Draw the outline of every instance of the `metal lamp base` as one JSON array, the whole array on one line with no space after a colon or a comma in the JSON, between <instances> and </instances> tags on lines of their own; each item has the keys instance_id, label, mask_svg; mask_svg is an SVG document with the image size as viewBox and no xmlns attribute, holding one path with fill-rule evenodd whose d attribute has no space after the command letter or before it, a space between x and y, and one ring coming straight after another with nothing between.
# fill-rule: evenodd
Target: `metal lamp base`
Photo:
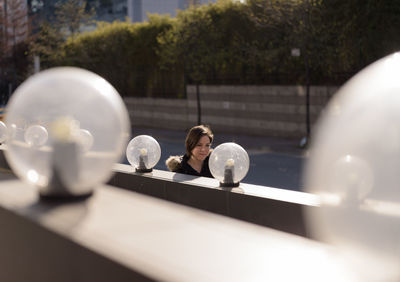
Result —
<instances>
[{"instance_id":1,"label":"metal lamp base","mask_svg":"<svg viewBox=\"0 0 400 282\"><path fill-rule=\"evenodd\" d=\"M85 200L89 198L93 195L93 191L91 191L85 194L74 195L72 194L48 194L39 192L40 199L43 201L54 202L70 202L81 201Z\"/></svg>"},{"instance_id":2,"label":"metal lamp base","mask_svg":"<svg viewBox=\"0 0 400 282\"><path fill-rule=\"evenodd\" d=\"M77 201L89 198L93 193L93 187L89 187L77 189L70 188L76 182L79 177L79 165L78 167L79 159L78 146L76 142L72 141L58 141L54 143L53 153L51 161L51 176L48 185L39 189L39 195L41 200L60 202Z\"/></svg>"},{"instance_id":3,"label":"metal lamp base","mask_svg":"<svg viewBox=\"0 0 400 282\"><path fill-rule=\"evenodd\" d=\"M240 183L241 182L233 183L224 183L220 182L220 187L239 187Z\"/></svg>"},{"instance_id":4,"label":"metal lamp base","mask_svg":"<svg viewBox=\"0 0 400 282\"><path fill-rule=\"evenodd\" d=\"M135 171L139 173L145 173L152 172L152 171L151 167L150 169L144 168L136 168Z\"/></svg>"}]
</instances>

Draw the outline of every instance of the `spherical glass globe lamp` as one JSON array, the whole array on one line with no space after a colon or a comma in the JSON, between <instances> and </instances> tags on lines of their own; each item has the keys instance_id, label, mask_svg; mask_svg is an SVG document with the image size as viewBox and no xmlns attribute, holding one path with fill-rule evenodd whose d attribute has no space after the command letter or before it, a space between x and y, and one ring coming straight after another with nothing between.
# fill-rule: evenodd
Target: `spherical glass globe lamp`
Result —
<instances>
[{"instance_id":1,"label":"spherical glass globe lamp","mask_svg":"<svg viewBox=\"0 0 400 282\"><path fill-rule=\"evenodd\" d=\"M94 73L82 69L71 67L62 67L46 70L32 76L19 86L11 97L6 108L7 114L5 120L6 126L13 129L7 142L7 149L5 155L11 167L18 177L38 187L42 196L52 197L77 196L90 194L96 186L107 181L112 173L112 167L121 157L129 137L130 127L128 112L119 94L106 80Z\"/></svg>"},{"instance_id":2,"label":"spherical glass globe lamp","mask_svg":"<svg viewBox=\"0 0 400 282\"><path fill-rule=\"evenodd\" d=\"M132 139L129 143L126 150L126 156L130 164L134 167L136 172L144 173L147 172L151 172L153 168L158 162L161 156L161 149L159 143L153 137L146 135L139 135Z\"/></svg>"},{"instance_id":3,"label":"spherical glass globe lamp","mask_svg":"<svg viewBox=\"0 0 400 282\"><path fill-rule=\"evenodd\" d=\"M44 145L47 142L48 138L48 132L45 127L44 127L40 125L33 125L29 127L25 130L24 137L25 141L29 146L36 147L40 147Z\"/></svg>"},{"instance_id":4,"label":"spherical glass globe lamp","mask_svg":"<svg viewBox=\"0 0 400 282\"><path fill-rule=\"evenodd\" d=\"M209 159L209 166L212 176L218 180L219 180L221 187L235 187L239 186L240 181L245 177L249 169L249 157L246 151L239 145L235 143L229 142L228 143L224 143L216 147L212 152Z\"/></svg>"},{"instance_id":5,"label":"spherical glass globe lamp","mask_svg":"<svg viewBox=\"0 0 400 282\"><path fill-rule=\"evenodd\" d=\"M400 281L400 158L400 53L394 53L370 65L349 80L333 97L315 127L310 154L305 173L306 191L320 196L320 208L307 212L307 221L311 236L335 246L344 259L347 265L361 281Z\"/></svg>"}]
</instances>

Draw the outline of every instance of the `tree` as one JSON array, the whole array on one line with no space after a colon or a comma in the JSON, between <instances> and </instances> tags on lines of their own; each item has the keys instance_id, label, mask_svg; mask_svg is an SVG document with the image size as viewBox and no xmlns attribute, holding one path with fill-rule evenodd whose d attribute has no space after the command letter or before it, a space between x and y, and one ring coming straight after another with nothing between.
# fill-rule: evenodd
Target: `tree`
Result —
<instances>
[{"instance_id":1,"label":"tree","mask_svg":"<svg viewBox=\"0 0 400 282\"><path fill-rule=\"evenodd\" d=\"M29 52L31 56L39 56L40 60L41 68L45 69L53 66L57 64L61 47L64 42L64 39L62 34L48 23L44 21L40 26L39 31L36 35L34 39L30 44L29 48Z\"/></svg>"},{"instance_id":2,"label":"tree","mask_svg":"<svg viewBox=\"0 0 400 282\"><path fill-rule=\"evenodd\" d=\"M80 32L83 25L91 23L91 19L94 17L95 13L94 6L88 11L86 10L87 2L80 0L67 0L66 2L58 4L55 11L56 18L56 22L60 28L66 30L68 35L74 35L79 32Z\"/></svg>"},{"instance_id":3,"label":"tree","mask_svg":"<svg viewBox=\"0 0 400 282\"><path fill-rule=\"evenodd\" d=\"M29 54L32 56L39 56L40 60L41 68L45 69L59 64L62 57L62 48L68 36L74 36L79 33L83 25L91 23L91 19L94 15L94 6L87 10L87 2L79 0L67 0L63 2L59 2L54 6L47 0L45 0L45 5L43 6L48 12L54 9L55 16L52 20L53 24L50 24L44 14L39 25L39 29L29 47Z\"/></svg>"},{"instance_id":4,"label":"tree","mask_svg":"<svg viewBox=\"0 0 400 282\"><path fill-rule=\"evenodd\" d=\"M28 8L25 1L21 0L0 0L0 26L1 30L0 37L0 65L1 87L2 103L7 100L9 92L13 90L25 77L28 65L26 53L26 44L29 39L30 22L28 16Z\"/></svg>"},{"instance_id":5,"label":"tree","mask_svg":"<svg viewBox=\"0 0 400 282\"><path fill-rule=\"evenodd\" d=\"M112 0L99 0L99 4L101 8L106 9L112 9Z\"/></svg>"},{"instance_id":6,"label":"tree","mask_svg":"<svg viewBox=\"0 0 400 282\"><path fill-rule=\"evenodd\" d=\"M183 71L185 82L196 84L197 111L197 122L201 124L201 109L199 84L225 80L229 81L242 79L242 77L235 75L243 69L244 62L243 58L242 43L252 41L247 39L251 38L252 30L252 24L248 19L241 4L223 0L215 4L199 6L193 5L186 10L178 13L176 23L170 31L159 38L162 46L160 50L162 61L162 66L171 69Z\"/></svg>"},{"instance_id":7,"label":"tree","mask_svg":"<svg viewBox=\"0 0 400 282\"><path fill-rule=\"evenodd\" d=\"M359 71L367 65L380 58L399 49L400 41L398 34L400 29L400 2L396 1L354 0L342 1L336 0L322 2L324 16L328 28L333 31L337 46L339 61L346 63L345 68L354 72Z\"/></svg>"},{"instance_id":8,"label":"tree","mask_svg":"<svg viewBox=\"0 0 400 282\"><path fill-rule=\"evenodd\" d=\"M254 25L249 19L245 12L242 4L222 0L215 4L199 6L194 6L184 11L179 12L176 19L176 23L170 31L158 39L162 43L161 55L163 64L169 68L174 68L178 67L183 68L189 81L193 83L207 83L217 79L221 79L231 80L234 73L243 70L249 61L250 52L245 53L244 46L248 43L253 43L256 37ZM234 79L240 80L242 76L239 77L235 75ZM179 66L173 64L179 62ZM246 75L242 72L244 79Z\"/></svg>"},{"instance_id":9,"label":"tree","mask_svg":"<svg viewBox=\"0 0 400 282\"><path fill-rule=\"evenodd\" d=\"M99 23L98 27L95 31L81 34L77 36L68 38L62 49L62 59L61 64L81 67L95 72L109 81L118 91L122 96L171 96L171 92L176 93L177 84L182 82L178 79L175 79L175 74L169 69L160 69L159 61L159 57L156 52L159 48L159 44L157 38L160 34L171 28L173 20L166 16L150 15L148 21L144 23L133 24L128 22Z\"/></svg>"}]
</instances>

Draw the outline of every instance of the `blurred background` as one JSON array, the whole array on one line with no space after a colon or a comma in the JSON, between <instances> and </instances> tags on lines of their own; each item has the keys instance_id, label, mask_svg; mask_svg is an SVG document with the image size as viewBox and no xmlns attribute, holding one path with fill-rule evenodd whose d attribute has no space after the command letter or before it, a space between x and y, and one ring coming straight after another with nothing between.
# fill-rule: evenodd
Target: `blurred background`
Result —
<instances>
[{"instance_id":1,"label":"blurred background","mask_svg":"<svg viewBox=\"0 0 400 282\"><path fill-rule=\"evenodd\" d=\"M241 0L32 0L0 0L0 115L16 87L37 71L58 66L74 66L90 70L102 76L114 86L123 98L129 110L134 136L141 133L152 135L160 141L164 154L157 168L165 169L163 161L168 155L183 153L183 139L188 128L201 123L210 124L219 142L236 141L248 150L251 160L250 172L244 182L297 190L302 190L301 170L307 155L306 150L313 126L327 103L338 88L356 73L374 61L400 49L400 1L350 0Z\"/></svg>"},{"instance_id":2,"label":"blurred background","mask_svg":"<svg viewBox=\"0 0 400 282\"><path fill-rule=\"evenodd\" d=\"M0 0L0 53L1 103L5 104L15 88L36 70L62 65L78 66L99 74L112 83L122 96L147 97L185 98L187 84L218 85L306 85L340 85L357 72L372 62L397 50L400 45L400 4L396 1L351 0L347 1L297 0L223 0L217 1L195 0Z\"/></svg>"}]
</instances>

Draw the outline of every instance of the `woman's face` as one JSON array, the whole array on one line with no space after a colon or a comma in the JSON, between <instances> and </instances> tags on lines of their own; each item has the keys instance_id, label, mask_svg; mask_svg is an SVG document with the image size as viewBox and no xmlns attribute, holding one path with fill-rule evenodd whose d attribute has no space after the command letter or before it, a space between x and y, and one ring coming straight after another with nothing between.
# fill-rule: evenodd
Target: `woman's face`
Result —
<instances>
[{"instance_id":1,"label":"woman's face","mask_svg":"<svg viewBox=\"0 0 400 282\"><path fill-rule=\"evenodd\" d=\"M208 156L210 149L211 144L210 139L208 136L202 136L194 148L191 152L193 158L200 161L204 161L204 159Z\"/></svg>"}]
</instances>

